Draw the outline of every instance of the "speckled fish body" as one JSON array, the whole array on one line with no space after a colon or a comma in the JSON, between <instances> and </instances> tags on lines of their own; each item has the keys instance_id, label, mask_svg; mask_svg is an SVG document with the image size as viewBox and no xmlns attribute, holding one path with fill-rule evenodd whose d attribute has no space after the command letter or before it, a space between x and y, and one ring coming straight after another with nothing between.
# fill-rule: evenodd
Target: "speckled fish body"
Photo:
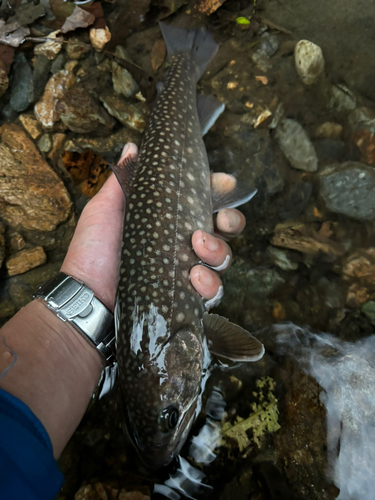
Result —
<instances>
[{"instance_id":1,"label":"speckled fish body","mask_svg":"<svg viewBox=\"0 0 375 500\"><path fill-rule=\"evenodd\" d=\"M161 89L145 132L139 155L125 164L113 168L124 188L127 202L123 233L119 281L115 315L116 319L117 354L120 381L128 432L144 463L154 469L168 464L179 451L193 422L201 389L201 382L207 365L208 353L203 320L206 311L204 302L189 282L189 271L199 261L191 246L192 233L196 228L213 234L210 171L197 110L196 83L205 67L216 52L217 47L211 36L201 31L190 31L164 26L163 33L168 46L170 66L164 85ZM172 50L167 43L172 40L183 49ZM182 37L176 43L176 30Z\"/></svg>"}]
</instances>

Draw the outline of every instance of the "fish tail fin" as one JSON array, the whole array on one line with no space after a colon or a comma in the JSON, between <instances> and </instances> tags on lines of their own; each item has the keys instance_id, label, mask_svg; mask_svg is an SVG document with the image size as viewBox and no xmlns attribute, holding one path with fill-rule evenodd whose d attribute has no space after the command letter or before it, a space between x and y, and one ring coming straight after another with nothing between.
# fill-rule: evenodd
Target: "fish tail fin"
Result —
<instances>
[{"instance_id":1,"label":"fish tail fin","mask_svg":"<svg viewBox=\"0 0 375 500\"><path fill-rule=\"evenodd\" d=\"M189 53L196 65L197 73L197 80L200 79L210 61L215 55L219 46L214 40L212 34L207 32L202 28L195 30L191 30L166 24L162 22L158 22L166 45L169 60L175 53Z\"/></svg>"}]
</instances>

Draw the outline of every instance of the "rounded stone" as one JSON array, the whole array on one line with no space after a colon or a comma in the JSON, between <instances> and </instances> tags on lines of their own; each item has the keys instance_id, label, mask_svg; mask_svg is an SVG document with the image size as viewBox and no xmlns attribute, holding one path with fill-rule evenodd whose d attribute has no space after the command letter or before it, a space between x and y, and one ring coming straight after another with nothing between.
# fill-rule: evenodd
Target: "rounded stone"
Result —
<instances>
[{"instance_id":1,"label":"rounded stone","mask_svg":"<svg viewBox=\"0 0 375 500\"><path fill-rule=\"evenodd\" d=\"M296 45L294 53L295 63L296 70L302 82L306 85L311 85L317 82L320 76L324 71L324 66L325 64L323 54L321 48L316 44L308 40L300 40Z\"/></svg>"}]
</instances>

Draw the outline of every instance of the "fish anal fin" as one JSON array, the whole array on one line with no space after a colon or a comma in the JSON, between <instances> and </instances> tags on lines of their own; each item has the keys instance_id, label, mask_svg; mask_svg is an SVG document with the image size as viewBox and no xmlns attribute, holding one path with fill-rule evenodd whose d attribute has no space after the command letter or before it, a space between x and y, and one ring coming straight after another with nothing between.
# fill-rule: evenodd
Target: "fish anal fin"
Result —
<instances>
[{"instance_id":1,"label":"fish anal fin","mask_svg":"<svg viewBox=\"0 0 375 500\"><path fill-rule=\"evenodd\" d=\"M117 165L110 164L110 166L116 177L119 183L122 188L126 198L128 198L130 194L132 185L134 181L138 167L138 155L129 155L121 160Z\"/></svg>"},{"instance_id":2,"label":"fish anal fin","mask_svg":"<svg viewBox=\"0 0 375 500\"><path fill-rule=\"evenodd\" d=\"M203 313L204 330L208 343L208 347L211 353L233 361L250 362L257 361L263 357L265 350L263 344L246 330L232 323L227 319L216 314Z\"/></svg>"},{"instance_id":3,"label":"fish anal fin","mask_svg":"<svg viewBox=\"0 0 375 500\"><path fill-rule=\"evenodd\" d=\"M211 175L211 192L213 212L217 212L225 208L234 208L243 204L251 200L252 197L257 193L257 189L240 180L237 179L232 175L224 173L216 173Z\"/></svg>"},{"instance_id":4,"label":"fish anal fin","mask_svg":"<svg viewBox=\"0 0 375 500\"><path fill-rule=\"evenodd\" d=\"M197 110L202 132L202 136L204 136L214 124L218 118L225 108L225 104L215 97L210 95L197 95Z\"/></svg>"}]
</instances>

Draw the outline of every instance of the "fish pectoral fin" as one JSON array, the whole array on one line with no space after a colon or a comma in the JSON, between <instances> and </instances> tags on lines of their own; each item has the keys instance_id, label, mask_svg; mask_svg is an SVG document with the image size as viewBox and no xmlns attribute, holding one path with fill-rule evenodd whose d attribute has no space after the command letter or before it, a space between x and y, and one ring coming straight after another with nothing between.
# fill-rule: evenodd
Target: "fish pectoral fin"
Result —
<instances>
[{"instance_id":1,"label":"fish pectoral fin","mask_svg":"<svg viewBox=\"0 0 375 500\"><path fill-rule=\"evenodd\" d=\"M119 183L122 188L126 198L128 198L139 166L138 161L138 155L129 155L121 160L117 165L109 164L116 177Z\"/></svg>"},{"instance_id":2,"label":"fish pectoral fin","mask_svg":"<svg viewBox=\"0 0 375 500\"><path fill-rule=\"evenodd\" d=\"M257 361L263 357L265 350L263 344L246 330L232 323L227 319L216 314L203 313L204 330L208 343L208 347L211 353L234 361Z\"/></svg>"},{"instance_id":3,"label":"fish pectoral fin","mask_svg":"<svg viewBox=\"0 0 375 500\"><path fill-rule=\"evenodd\" d=\"M240 180L236 179L233 175L222 173L213 173L211 176L211 193L213 212L214 213L225 208L234 208L246 203L251 200L253 196L257 193L257 189Z\"/></svg>"},{"instance_id":4,"label":"fish pectoral fin","mask_svg":"<svg viewBox=\"0 0 375 500\"><path fill-rule=\"evenodd\" d=\"M202 136L204 136L214 124L218 118L225 108L225 104L215 97L210 95L198 95L196 100L198 116L200 123L202 132Z\"/></svg>"}]
</instances>

